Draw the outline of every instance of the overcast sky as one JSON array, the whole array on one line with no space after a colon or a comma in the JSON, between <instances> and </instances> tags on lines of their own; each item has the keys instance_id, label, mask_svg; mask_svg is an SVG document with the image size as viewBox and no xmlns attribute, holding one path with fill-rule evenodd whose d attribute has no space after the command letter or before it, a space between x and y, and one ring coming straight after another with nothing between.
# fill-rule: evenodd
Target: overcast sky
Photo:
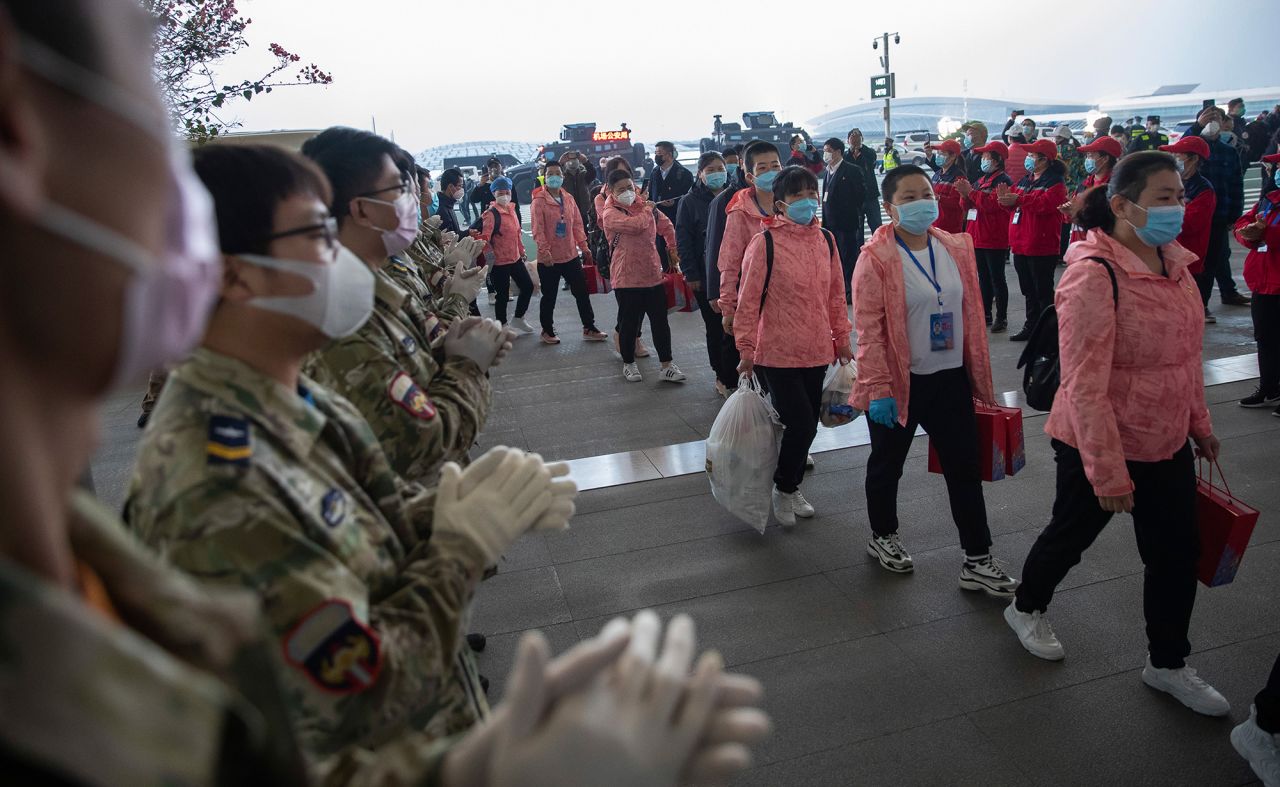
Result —
<instances>
[{"instance_id":1,"label":"overcast sky","mask_svg":"<svg viewBox=\"0 0 1280 787\"><path fill-rule=\"evenodd\" d=\"M902 38L890 51L899 95L963 95L994 98L1082 100L1147 93L1161 84L1200 83L1207 88L1262 87L1280 83L1280 0L1076 0L1019 4L926 0L903 3L697 0L459 0L238 0L242 12L254 20L246 34L252 47L223 66L226 78L249 76L270 59L260 54L275 41L333 74L333 85L283 89L234 106L244 130L316 128L339 124L376 128L413 152L435 145L481 139L551 141L565 122L595 121L608 129L625 120L641 142L708 136L714 112L735 120L745 110L777 109L783 119L797 122L868 98L868 77L882 69L870 41L890 25Z\"/></svg>"}]
</instances>

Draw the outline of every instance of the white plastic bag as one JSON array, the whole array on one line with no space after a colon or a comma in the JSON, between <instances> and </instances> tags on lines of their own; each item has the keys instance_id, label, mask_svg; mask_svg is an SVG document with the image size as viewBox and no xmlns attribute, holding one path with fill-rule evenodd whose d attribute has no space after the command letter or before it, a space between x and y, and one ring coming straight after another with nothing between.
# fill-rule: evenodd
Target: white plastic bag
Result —
<instances>
[{"instance_id":1,"label":"white plastic bag","mask_svg":"<svg viewBox=\"0 0 1280 787\"><path fill-rule=\"evenodd\" d=\"M776 411L753 376L743 375L736 390L722 407L710 431L706 444L706 469L714 498L728 511L764 533L771 510L771 495L783 428Z\"/></svg>"},{"instance_id":2,"label":"white plastic bag","mask_svg":"<svg viewBox=\"0 0 1280 787\"><path fill-rule=\"evenodd\" d=\"M851 360L847 365L838 363L829 369L825 378L820 403L820 421L823 426L834 428L850 423L861 413L850 405L848 401L856 376L856 367Z\"/></svg>"}]
</instances>

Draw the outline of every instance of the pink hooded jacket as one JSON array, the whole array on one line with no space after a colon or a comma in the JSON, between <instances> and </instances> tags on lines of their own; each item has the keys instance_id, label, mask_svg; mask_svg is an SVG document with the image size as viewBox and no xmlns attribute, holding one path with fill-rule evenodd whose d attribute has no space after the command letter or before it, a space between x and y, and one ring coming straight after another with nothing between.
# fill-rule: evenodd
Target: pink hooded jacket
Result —
<instances>
[{"instance_id":1,"label":"pink hooded jacket","mask_svg":"<svg viewBox=\"0 0 1280 787\"><path fill-rule=\"evenodd\" d=\"M830 249L819 224L799 225L780 215L765 227L774 240L774 262L763 313L759 306L767 270L766 243L763 232L755 236L746 249L741 283L739 306L733 325L736 343L742 358L767 367L800 368L824 366L834 362L837 348L848 347L852 327L847 316L841 261L838 250Z\"/></svg>"},{"instance_id":2,"label":"pink hooded jacket","mask_svg":"<svg viewBox=\"0 0 1280 787\"><path fill-rule=\"evenodd\" d=\"M584 257L589 257L589 250L580 212L572 195L562 189L560 195L564 203L559 203L544 186L533 191L531 217L532 230L537 250L537 260L540 265L549 265L567 262L576 258L581 250ZM565 237L556 237L555 226L562 220L567 224Z\"/></svg>"},{"instance_id":3,"label":"pink hooded jacket","mask_svg":"<svg viewBox=\"0 0 1280 787\"><path fill-rule=\"evenodd\" d=\"M900 425L905 426L908 420L911 352L907 326L907 310L904 276L893 223L881 225L863 248L854 271L852 286L855 324L858 336L857 375L848 403L865 412L873 400L892 397L897 401ZM966 233L950 234L934 227L928 231L935 243L942 243L955 262L963 284L963 357L974 397L986 403L995 404L988 342L972 237Z\"/></svg>"},{"instance_id":4,"label":"pink hooded jacket","mask_svg":"<svg viewBox=\"0 0 1280 787\"><path fill-rule=\"evenodd\" d=\"M752 238L764 229L771 216L762 214L754 198L755 188L744 188L731 198L726 209L726 222L717 262L720 273L720 296L719 301L723 315L734 316L738 300L738 287L745 251Z\"/></svg>"},{"instance_id":5,"label":"pink hooded jacket","mask_svg":"<svg viewBox=\"0 0 1280 787\"><path fill-rule=\"evenodd\" d=\"M1067 267L1056 289L1055 306L1058 314L1061 384L1045 427L1046 434L1080 450L1086 474L1098 496L1120 496L1135 490L1125 460L1151 462L1169 459L1187 443L1188 435L1199 438L1213 434L1205 401L1202 364L1203 304L1189 266L1197 257L1176 243L1161 247L1168 276L1154 275L1136 255L1103 231L1094 229L1067 250ZM1111 281L1105 269L1091 255L1110 261L1118 282L1119 302L1113 299Z\"/></svg>"},{"instance_id":6,"label":"pink hooded jacket","mask_svg":"<svg viewBox=\"0 0 1280 787\"><path fill-rule=\"evenodd\" d=\"M601 222L605 236L612 244L616 235L618 239L612 253L610 267L611 283L614 288L648 288L663 284L663 269L656 245L656 235L661 234L670 249L676 248L675 232L670 220L637 192L637 201L628 207L622 205L610 194L606 200Z\"/></svg>"},{"instance_id":7,"label":"pink hooded jacket","mask_svg":"<svg viewBox=\"0 0 1280 787\"><path fill-rule=\"evenodd\" d=\"M476 236L485 240L495 257L494 266L513 265L524 257L524 248L521 236L521 222L516 213L514 203L509 203L504 207L495 201L482 213L482 228ZM492 211L498 210L502 214L501 230L495 237L494 233L495 220Z\"/></svg>"}]
</instances>

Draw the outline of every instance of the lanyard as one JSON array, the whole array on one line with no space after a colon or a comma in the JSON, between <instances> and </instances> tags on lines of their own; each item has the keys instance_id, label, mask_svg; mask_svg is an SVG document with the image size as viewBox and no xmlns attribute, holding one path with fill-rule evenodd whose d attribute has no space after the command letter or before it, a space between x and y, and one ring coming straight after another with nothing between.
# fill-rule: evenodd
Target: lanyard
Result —
<instances>
[{"instance_id":1,"label":"lanyard","mask_svg":"<svg viewBox=\"0 0 1280 787\"><path fill-rule=\"evenodd\" d=\"M559 199L549 193L548 194L557 204L559 206L561 219L565 218L564 217L564 200L563 193Z\"/></svg>"},{"instance_id":2,"label":"lanyard","mask_svg":"<svg viewBox=\"0 0 1280 787\"><path fill-rule=\"evenodd\" d=\"M931 236L928 236L927 241L929 253L930 265L933 275L926 271L913 253L905 244L900 237L896 238L898 244L908 255L917 268L925 277L934 288L937 294L938 306L940 310L943 306L942 289L938 281L936 270L936 262L931 240Z\"/></svg>"},{"instance_id":3,"label":"lanyard","mask_svg":"<svg viewBox=\"0 0 1280 787\"><path fill-rule=\"evenodd\" d=\"M1280 218L1280 212L1275 211L1276 203L1268 203L1267 207L1261 214L1261 219L1268 227L1273 226L1275 222L1271 221L1270 218L1274 212Z\"/></svg>"}]
</instances>

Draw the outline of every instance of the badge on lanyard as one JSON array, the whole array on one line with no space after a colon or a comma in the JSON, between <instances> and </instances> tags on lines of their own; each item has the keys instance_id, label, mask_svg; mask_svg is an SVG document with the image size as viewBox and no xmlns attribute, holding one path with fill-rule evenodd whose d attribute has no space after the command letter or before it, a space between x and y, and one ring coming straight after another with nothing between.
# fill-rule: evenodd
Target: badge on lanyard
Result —
<instances>
[{"instance_id":1,"label":"badge on lanyard","mask_svg":"<svg viewBox=\"0 0 1280 787\"><path fill-rule=\"evenodd\" d=\"M1020 220L1021 210L1020 208L1014 211L1012 220L1012 224L1015 225L1019 224Z\"/></svg>"},{"instance_id":2,"label":"badge on lanyard","mask_svg":"<svg viewBox=\"0 0 1280 787\"><path fill-rule=\"evenodd\" d=\"M563 238L567 236L567 223L562 219L555 224L555 236L558 238Z\"/></svg>"},{"instance_id":3,"label":"badge on lanyard","mask_svg":"<svg viewBox=\"0 0 1280 787\"><path fill-rule=\"evenodd\" d=\"M978 217L978 211L975 207L968 210L966 218L967 221L976 221Z\"/></svg>"},{"instance_id":4,"label":"badge on lanyard","mask_svg":"<svg viewBox=\"0 0 1280 787\"><path fill-rule=\"evenodd\" d=\"M930 260L930 271L926 271L914 254L899 237L895 240L908 255L915 266L934 288L937 296L937 311L930 315L930 351L949 351L955 348L953 312L943 311L944 301L936 267L936 260L932 246L932 240L930 236L927 240Z\"/></svg>"}]
</instances>

